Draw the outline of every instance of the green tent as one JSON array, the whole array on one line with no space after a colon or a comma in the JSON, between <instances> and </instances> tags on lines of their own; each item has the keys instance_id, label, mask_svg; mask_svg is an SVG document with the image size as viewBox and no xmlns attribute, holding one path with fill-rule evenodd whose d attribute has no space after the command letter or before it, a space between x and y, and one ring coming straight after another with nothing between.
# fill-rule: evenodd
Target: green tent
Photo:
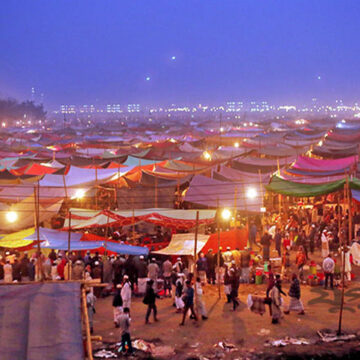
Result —
<instances>
[{"instance_id":1,"label":"green tent","mask_svg":"<svg viewBox=\"0 0 360 360\"><path fill-rule=\"evenodd\" d=\"M312 197L329 194L343 189L346 182L345 178L337 181L319 184L310 184L293 182L288 180L283 179L275 175L272 178L269 185L265 186L268 191L288 196L297 197ZM349 185L351 189L358 190L360 189L360 179L354 178L349 181Z\"/></svg>"}]
</instances>

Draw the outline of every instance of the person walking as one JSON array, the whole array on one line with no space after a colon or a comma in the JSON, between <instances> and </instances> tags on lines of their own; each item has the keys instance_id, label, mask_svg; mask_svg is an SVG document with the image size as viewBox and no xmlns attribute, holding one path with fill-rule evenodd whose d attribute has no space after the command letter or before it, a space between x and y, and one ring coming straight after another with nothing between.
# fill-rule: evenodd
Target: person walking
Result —
<instances>
[{"instance_id":1,"label":"person walking","mask_svg":"<svg viewBox=\"0 0 360 360\"><path fill-rule=\"evenodd\" d=\"M123 303L123 307L126 308L130 309L131 307L131 296L132 292L130 283L128 275L124 275L123 278L123 282L121 290L121 296Z\"/></svg>"},{"instance_id":2,"label":"person walking","mask_svg":"<svg viewBox=\"0 0 360 360\"><path fill-rule=\"evenodd\" d=\"M185 275L182 273L178 273L177 275L177 279L175 285L175 300L176 312L182 312L184 308L184 302L182 299L183 290L184 286L184 281Z\"/></svg>"},{"instance_id":3,"label":"person walking","mask_svg":"<svg viewBox=\"0 0 360 360\"><path fill-rule=\"evenodd\" d=\"M119 326L119 318L123 311L123 303L121 295L121 289L122 285L120 284L119 283L116 287L115 295L114 296L112 305L113 307L113 316L115 327L118 328Z\"/></svg>"},{"instance_id":4,"label":"person walking","mask_svg":"<svg viewBox=\"0 0 360 360\"><path fill-rule=\"evenodd\" d=\"M166 259L162 265L162 269L164 280L164 286L165 296L170 297L172 297L172 283L171 279L172 273L172 264L170 260L168 259Z\"/></svg>"},{"instance_id":5,"label":"person walking","mask_svg":"<svg viewBox=\"0 0 360 360\"><path fill-rule=\"evenodd\" d=\"M3 266L4 272L4 282L7 283L11 283L13 280L12 265L10 264L10 260L6 260L6 264Z\"/></svg>"},{"instance_id":6,"label":"person walking","mask_svg":"<svg viewBox=\"0 0 360 360\"><path fill-rule=\"evenodd\" d=\"M206 253L207 267L207 279L209 284L215 284L215 267L216 263L214 254L213 253L213 249L209 249L207 255Z\"/></svg>"},{"instance_id":7,"label":"person walking","mask_svg":"<svg viewBox=\"0 0 360 360\"><path fill-rule=\"evenodd\" d=\"M157 315L156 298L160 298L159 297L155 292L153 288L153 280L151 279L147 281L147 286L145 295L143 301L144 304L148 306L145 319L145 324L150 324L149 319L151 312L152 310L153 312L154 321L157 322L158 320Z\"/></svg>"},{"instance_id":8,"label":"person walking","mask_svg":"<svg viewBox=\"0 0 360 360\"><path fill-rule=\"evenodd\" d=\"M230 294L230 298L233 304L233 310L234 312L239 305L238 295L239 283L239 277L238 277L234 268L231 268L230 271L230 283L231 289Z\"/></svg>"},{"instance_id":9,"label":"person walking","mask_svg":"<svg viewBox=\"0 0 360 360\"><path fill-rule=\"evenodd\" d=\"M250 281L250 265L251 257L250 250L247 246L241 253L240 263L241 271L241 278L242 282L247 283L247 285Z\"/></svg>"},{"instance_id":10,"label":"person walking","mask_svg":"<svg viewBox=\"0 0 360 360\"><path fill-rule=\"evenodd\" d=\"M271 289L269 295L271 299L271 308L272 320L272 324L278 324L280 319L282 316L281 305L282 303L280 289L278 288L279 287L274 285Z\"/></svg>"},{"instance_id":11,"label":"person walking","mask_svg":"<svg viewBox=\"0 0 360 360\"><path fill-rule=\"evenodd\" d=\"M281 232L279 228L277 227L276 227L274 239L275 243L275 248L278 253L278 255L281 259L281 255L282 237Z\"/></svg>"},{"instance_id":12,"label":"person walking","mask_svg":"<svg viewBox=\"0 0 360 360\"><path fill-rule=\"evenodd\" d=\"M270 246L272 237L271 236L268 232L269 231L265 231L263 236L261 238L261 244L263 247L263 260L265 261L269 261L270 257Z\"/></svg>"},{"instance_id":13,"label":"person walking","mask_svg":"<svg viewBox=\"0 0 360 360\"><path fill-rule=\"evenodd\" d=\"M201 252L199 258L196 263L197 270L200 278L203 283L207 282L206 281L206 276L208 268L207 260L204 254L204 253Z\"/></svg>"},{"instance_id":14,"label":"person walking","mask_svg":"<svg viewBox=\"0 0 360 360\"><path fill-rule=\"evenodd\" d=\"M130 328L131 321L130 314L130 309L126 307L125 307L122 314L120 315L118 320L119 326L122 331L121 336L121 347L122 351L120 351L124 354L131 354L133 353L132 342L131 343ZM128 349L125 349L127 345Z\"/></svg>"},{"instance_id":15,"label":"person walking","mask_svg":"<svg viewBox=\"0 0 360 360\"><path fill-rule=\"evenodd\" d=\"M86 291L86 302L87 306L89 323L90 327L90 333L93 334L93 317L95 313L95 304L96 298L89 288L87 288Z\"/></svg>"},{"instance_id":16,"label":"person walking","mask_svg":"<svg viewBox=\"0 0 360 360\"><path fill-rule=\"evenodd\" d=\"M148 267L143 255L142 254L139 258L139 261L136 266L137 266L138 284L138 295L144 295L146 291L146 286L148 270Z\"/></svg>"},{"instance_id":17,"label":"person walking","mask_svg":"<svg viewBox=\"0 0 360 360\"><path fill-rule=\"evenodd\" d=\"M155 292L157 292L157 281L160 270L158 264L157 266L156 259L152 257L151 262L148 266L148 278L152 280L153 280L153 287Z\"/></svg>"},{"instance_id":18,"label":"person walking","mask_svg":"<svg viewBox=\"0 0 360 360\"><path fill-rule=\"evenodd\" d=\"M324 260L322 266L324 271L325 277L325 289L327 289L329 280L330 278L330 286L332 290L333 288L333 281L334 277L335 263L330 253L329 253L325 259Z\"/></svg>"},{"instance_id":19,"label":"person walking","mask_svg":"<svg viewBox=\"0 0 360 360\"><path fill-rule=\"evenodd\" d=\"M180 322L180 326L183 326L185 323L185 319L189 309L191 310L191 315L195 321L198 321L197 316L194 310L194 290L191 284L191 280L187 280L185 284L186 284L185 292L184 297L184 305L183 318L181 324Z\"/></svg>"},{"instance_id":20,"label":"person walking","mask_svg":"<svg viewBox=\"0 0 360 360\"><path fill-rule=\"evenodd\" d=\"M290 287L289 293L290 301L288 308L284 313L289 315L290 311L297 311L299 315L304 315L305 313L303 304L301 300L300 299L301 296L300 283L296 274L294 273L292 276L292 281Z\"/></svg>"},{"instance_id":21,"label":"person walking","mask_svg":"<svg viewBox=\"0 0 360 360\"><path fill-rule=\"evenodd\" d=\"M207 320L208 319L205 304L203 298L203 290L202 286L204 283L205 282L201 282L201 280L199 276L196 280L196 309L197 311L201 316L203 320Z\"/></svg>"},{"instance_id":22,"label":"person walking","mask_svg":"<svg viewBox=\"0 0 360 360\"><path fill-rule=\"evenodd\" d=\"M296 256L296 265L298 269L299 273L299 277L302 282L304 279L303 269L306 263L306 254L302 245L299 248L299 249Z\"/></svg>"}]
</instances>

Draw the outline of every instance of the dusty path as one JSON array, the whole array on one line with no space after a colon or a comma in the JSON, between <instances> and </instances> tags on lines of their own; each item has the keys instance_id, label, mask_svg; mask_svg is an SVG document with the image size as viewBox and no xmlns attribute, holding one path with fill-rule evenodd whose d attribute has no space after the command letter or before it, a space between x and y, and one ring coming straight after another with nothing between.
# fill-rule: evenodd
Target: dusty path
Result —
<instances>
[{"instance_id":1,"label":"dusty path","mask_svg":"<svg viewBox=\"0 0 360 360\"><path fill-rule=\"evenodd\" d=\"M181 314L176 314L171 299L167 298L157 301L160 322L144 325L146 307L139 298L134 298L131 306L132 326L132 339L138 338L164 345L169 345L175 348L179 358L185 358L190 355L209 354L214 352L214 344L224 340L234 344L242 352L246 351L254 354L258 354L269 349L263 347L266 339L279 339L286 336L310 338L316 337L316 331L324 328L337 329L341 292L337 290L325 290L319 287L302 286L302 299L305 306L306 315L302 316L295 314L285 315L280 325L272 325L268 311L262 316L252 313L246 307L247 294L265 291L265 285L241 285L239 293L241 305L235 313L230 304L226 304L223 292L219 301L216 286L210 285L205 287L205 299L210 318L206 321L200 320L196 322L188 319L184 327L180 327ZM116 342L120 337L119 330L115 329L112 319L112 297L99 299L96 306L97 311L94 321L95 334L103 335L103 341ZM354 281L345 291L345 307L343 320L344 330L357 332L360 328L359 318L360 314L360 282ZM309 351L308 346L291 346L281 349L289 349L296 348L296 351ZM235 352L227 357L236 358L239 353ZM283 287L286 293L290 285L284 283ZM268 335L259 335L261 328L267 334ZM289 300L285 297L285 303ZM360 272L357 268L355 272Z\"/></svg>"}]
</instances>

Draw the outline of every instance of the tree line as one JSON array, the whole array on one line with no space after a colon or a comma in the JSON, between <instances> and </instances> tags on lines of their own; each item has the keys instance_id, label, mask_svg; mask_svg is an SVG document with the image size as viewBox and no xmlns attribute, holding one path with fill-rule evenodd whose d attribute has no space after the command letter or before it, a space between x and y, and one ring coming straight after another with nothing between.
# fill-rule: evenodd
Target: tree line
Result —
<instances>
[{"instance_id":1,"label":"tree line","mask_svg":"<svg viewBox=\"0 0 360 360\"><path fill-rule=\"evenodd\" d=\"M42 104L35 104L34 101L30 101L28 100L21 102L15 99L7 98L9 99L0 99L0 121L5 121L9 124L15 121L22 120L44 120L46 117L46 112L44 109Z\"/></svg>"}]
</instances>

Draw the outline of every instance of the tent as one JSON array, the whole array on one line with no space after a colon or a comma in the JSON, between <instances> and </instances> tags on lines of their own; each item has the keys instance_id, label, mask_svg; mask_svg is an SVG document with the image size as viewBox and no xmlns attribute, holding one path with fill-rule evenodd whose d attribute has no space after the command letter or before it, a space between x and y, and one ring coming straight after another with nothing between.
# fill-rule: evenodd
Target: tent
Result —
<instances>
[{"instance_id":1,"label":"tent","mask_svg":"<svg viewBox=\"0 0 360 360\"><path fill-rule=\"evenodd\" d=\"M187 233L185 234L174 234L168 246L164 249L153 252L153 253L161 255L177 255L182 256L189 255L194 256L195 238L195 233ZM197 251L199 254L207 242L210 236L206 235L198 234L197 241Z\"/></svg>"}]
</instances>

